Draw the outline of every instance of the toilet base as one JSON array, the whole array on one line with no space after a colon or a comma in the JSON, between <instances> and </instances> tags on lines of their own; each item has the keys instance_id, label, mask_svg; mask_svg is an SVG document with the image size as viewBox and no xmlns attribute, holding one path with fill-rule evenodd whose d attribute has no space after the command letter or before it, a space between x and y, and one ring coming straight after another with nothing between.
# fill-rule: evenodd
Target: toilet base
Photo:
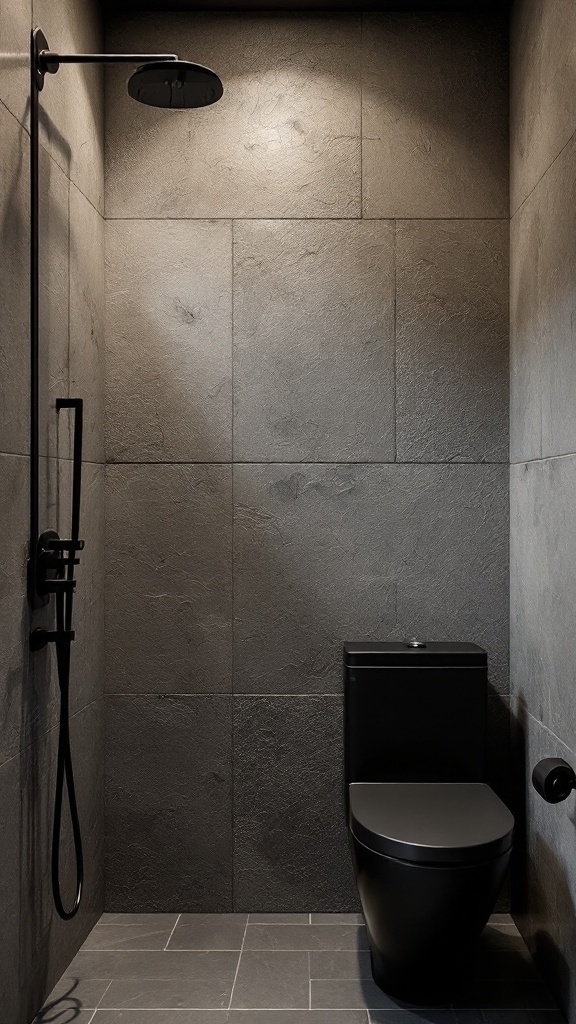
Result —
<instances>
[{"instance_id":1,"label":"toilet base","mask_svg":"<svg viewBox=\"0 0 576 1024\"><path fill-rule=\"evenodd\" d=\"M371 851L351 835L354 867L371 949L374 980L387 994L412 1002L431 999L435 992L440 1000L441 993L458 982L471 960L478 940L493 909L510 860L511 850L496 858L476 864L432 866L402 861Z\"/></svg>"}]
</instances>

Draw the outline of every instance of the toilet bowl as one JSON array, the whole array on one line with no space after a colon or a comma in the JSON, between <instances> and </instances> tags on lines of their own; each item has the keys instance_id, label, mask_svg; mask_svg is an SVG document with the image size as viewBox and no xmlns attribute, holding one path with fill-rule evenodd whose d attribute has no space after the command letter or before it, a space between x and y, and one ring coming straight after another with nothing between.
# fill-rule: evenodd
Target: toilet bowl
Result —
<instances>
[{"instance_id":1,"label":"toilet bowl","mask_svg":"<svg viewBox=\"0 0 576 1024\"><path fill-rule=\"evenodd\" d=\"M344 645L346 786L349 837L355 875L369 938L374 979L385 992L414 1002L456 980L493 910L511 857L514 820L508 808L485 781L487 658L483 649L471 644L392 644Z\"/></svg>"},{"instance_id":2,"label":"toilet bowl","mask_svg":"<svg viewBox=\"0 0 576 1024\"><path fill-rule=\"evenodd\" d=\"M374 979L386 992L414 997L420 992L430 991L455 977L491 914L510 860L514 822L511 812L487 785L476 783L352 783L349 795L351 845L356 878L370 941Z\"/></svg>"}]
</instances>

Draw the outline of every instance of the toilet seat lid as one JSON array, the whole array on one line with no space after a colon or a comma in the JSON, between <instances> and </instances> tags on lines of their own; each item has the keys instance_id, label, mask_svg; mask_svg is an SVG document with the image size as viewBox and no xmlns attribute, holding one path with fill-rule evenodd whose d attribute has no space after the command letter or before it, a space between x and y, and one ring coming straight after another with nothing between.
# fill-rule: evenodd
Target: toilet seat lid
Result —
<instances>
[{"instance_id":1,"label":"toilet seat lid","mask_svg":"<svg viewBox=\"0 0 576 1024\"><path fill-rule=\"evenodd\" d=\"M501 855L511 848L514 819L510 811L488 785L481 783L420 783L353 783L349 785L350 813L350 827L354 836L368 848L391 857L416 863L439 864L458 864L475 863Z\"/></svg>"}]
</instances>

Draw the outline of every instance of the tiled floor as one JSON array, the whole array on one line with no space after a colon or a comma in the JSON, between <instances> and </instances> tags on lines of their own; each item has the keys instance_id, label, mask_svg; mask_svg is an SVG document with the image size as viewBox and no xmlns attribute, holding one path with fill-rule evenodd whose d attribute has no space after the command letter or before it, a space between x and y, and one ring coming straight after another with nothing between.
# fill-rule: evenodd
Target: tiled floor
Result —
<instances>
[{"instance_id":1,"label":"tiled floor","mask_svg":"<svg viewBox=\"0 0 576 1024\"><path fill-rule=\"evenodd\" d=\"M222 914L218 915L182 914L107 914L101 919L55 989L36 1021L83 1024L418 1024L417 1018L436 1024L559 1024L563 1019L536 971L518 932L508 915L494 915L484 933L476 974L441 1006L410 1008L386 996L371 979L365 929L358 915L318 914Z\"/></svg>"}]
</instances>

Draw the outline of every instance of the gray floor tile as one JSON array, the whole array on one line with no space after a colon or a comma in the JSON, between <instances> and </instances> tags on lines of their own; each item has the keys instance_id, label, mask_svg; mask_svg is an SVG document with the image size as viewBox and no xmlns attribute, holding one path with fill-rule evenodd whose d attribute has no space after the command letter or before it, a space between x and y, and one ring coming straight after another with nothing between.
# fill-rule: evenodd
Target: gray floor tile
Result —
<instances>
[{"instance_id":1,"label":"gray floor tile","mask_svg":"<svg viewBox=\"0 0 576 1024\"><path fill-rule=\"evenodd\" d=\"M311 951L309 954L310 974L311 979L320 980L359 980L372 978L371 970L370 955L368 951Z\"/></svg>"},{"instance_id":2,"label":"gray floor tile","mask_svg":"<svg viewBox=\"0 0 576 1024\"><path fill-rule=\"evenodd\" d=\"M253 925L249 924L246 931L244 949L324 950L345 950L368 949L368 942L365 928L354 924L316 925Z\"/></svg>"},{"instance_id":3,"label":"gray floor tile","mask_svg":"<svg viewBox=\"0 0 576 1024\"><path fill-rule=\"evenodd\" d=\"M457 1024L454 1011L450 1009L434 1009L416 1008L412 1009L399 1006L393 1009L375 1010L369 1011L369 1024ZM480 1018L478 1022L470 1022L470 1024L483 1024Z\"/></svg>"},{"instance_id":4,"label":"gray floor tile","mask_svg":"<svg viewBox=\"0 0 576 1024\"><path fill-rule=\"evenodd\" d=\"M81 948L84 950L107 950L118 951L131 950L135 951L142 950L164 950L172 930L172 925L139 924L135 925L99 924L92 931Z\"/></svg>"},{"instance_id":5,"label":"gray floor tile","mask_svg":"<svg viewBox=\"0 0 576 1024\"><path fill-rule=\"evenodd\" d=\"M62 1019L65 1024L69 1021L75 1024L91 1024L95 1017L95 1013L94 1009L76 1011L72 1016L67 1013L63 1015ZM46 1011L42 1010L34 1020L33 1024L53 1024L58 1018L54 1017L54 1013L59 1011Z\"/></svg>"},{"instance_id":6,"label":"gray floor tile","mask_svg":"<svg viewBox=\"0 0 576 1024\"><path fill-rule=\"evenodd\" d=\"M179 914L175 913L104 913L99 920L98 925L133 925L160 926L173 927L178 919Z\"/></svg>"},{"instance_id":7,"label":"gray floor tile","mask_svg":"<svg viewBox=\"0 0 576 1024\"><path fill-rule=\"evenodd\" d=\"M522 1010L486 1010L482 1012L482 1016L484 1024L564 1024L565 1019L562 1013L556 1009L545 1009L537 1010L524 1009Z\"/></svg>"},{"instance_id":8,"label":"gray floor tile","mask_svg":"<svg viewBox=\"0 0 576 1024\"><path fill-rule=\"evenodd\" d=\"M67 969L67 976L77 978L81 980L92 979L112 979L117 976L116 972L120 961L125 954L108 951L86 951L80 950L76 955Z\"/></svg>"},{"instance_id":9,"label":"gray floor tile","mask_svg":"<svg viewBox=\"0 0 576 1024\"><path fill-rule=\"evenodd\" d=\"M284 914L278 913L249 913L249 924L263 923L266 924L309 924L310 915L307 913L288 913Z\"/></svg>"},{"instance_id":10,"label":"gray floor tile","mask_svg":"<svg viewBox=\"0 0 576 1024\"><path fill-rule=\"evenodd\" d=\"M65 975L57 984L46 1001L35 1022L63 1020L77 1020L82 1011L92 1011L96 1008L110 984L110 980L82 980Z\"/></svg>"},{"instance_id":11,"label":"gray floor tile","mask_svg":"<svg viewBox=\"0 0 576 1024\"><path fill-rule=\"evenodd\" d=\"M180 919L170 939L167 950L241 950L247 921L247 914L183 914Z\"/></svg>"},{"instance_id":12,"label":"gray floor tile","mask_svg":"<svg viewBox=\"0 0 576 1024\"><path fill-rule=\"evenodd\" d=\"M227 1024L228 1016L226 1011L218 1011L170 1009L146 1011L144 1023L141 1009L123 1010L102 1009L97 1011L92 1024Z\"/></svg>"},{"instance_id":13,"label":"gray floor tile","mask_svg":"<svg viewBox=\"0 0 576 1024\"><path fill-rule=\"evenodd\" d=\"M227 1024L368 1024L367 1011L336 1011L328 1010L324 1011L296 1010L268 1010L244 1011L230 1011L227 1020Z\"/></svg>"},{"instance_id":14,"label":"gray floor tile","mask_svg":"<svg viewBox=\"0 0 576 1024\"><path fill-rule=\"evenodd\" d=\"M262 951L244 951L241 956L232 998L232 1009L306 1009L309 1005L308 957L306 952L269 950Z\"/></svg>"},{"instance_id":15,"label":"gray floor tile","mask_svg":"<svg viewBox=\"0 0 576 1024\"><path fill-rule=\"evenodd\" d=\"M221 972L205 975L200 972L193 978L184 976L167 979L125 979L113 981L101 1002L102 1008L147 1010L152 1009L228 1009L233 981L233 974Z\"/></svg>"},{"instance_id":16,"label":"gray floor tile","mask_svg":"<svg viewBox=\"0 0 576 1024\"><path fill-rule=\"evenodd\" d=\"M351 924L364 925L364 920L362 914L352 913L312 913L310 916L311 920L311 924Z\"/></svg>"},{"instance_id":17,"label":"gray floor tile","mask_svg":"<svg viewBox=\"0 0 576 1024\"><path fill-rule=\"evenodd\" d=\"M115 981L129 979L151 981L155 979L169 980L174 979L183 979L193 981L201 978L220 983L232 982L238 963L238 952L230 951L177 951L163 952L128 952L119 954L119 959L112 977Z\"/></svg>"},{"instance_id":18,"label":"gray floor tile","mask_svg":"<svg viewBox=\"0 0 576 1024\"><path fill-rule=\"evenodd\" d=\"M398 1003L387 995L371 980L351 980L314 980L310 981L311 1005L313 1009L398 1009Z\"/></svg>"}]
</instances>

